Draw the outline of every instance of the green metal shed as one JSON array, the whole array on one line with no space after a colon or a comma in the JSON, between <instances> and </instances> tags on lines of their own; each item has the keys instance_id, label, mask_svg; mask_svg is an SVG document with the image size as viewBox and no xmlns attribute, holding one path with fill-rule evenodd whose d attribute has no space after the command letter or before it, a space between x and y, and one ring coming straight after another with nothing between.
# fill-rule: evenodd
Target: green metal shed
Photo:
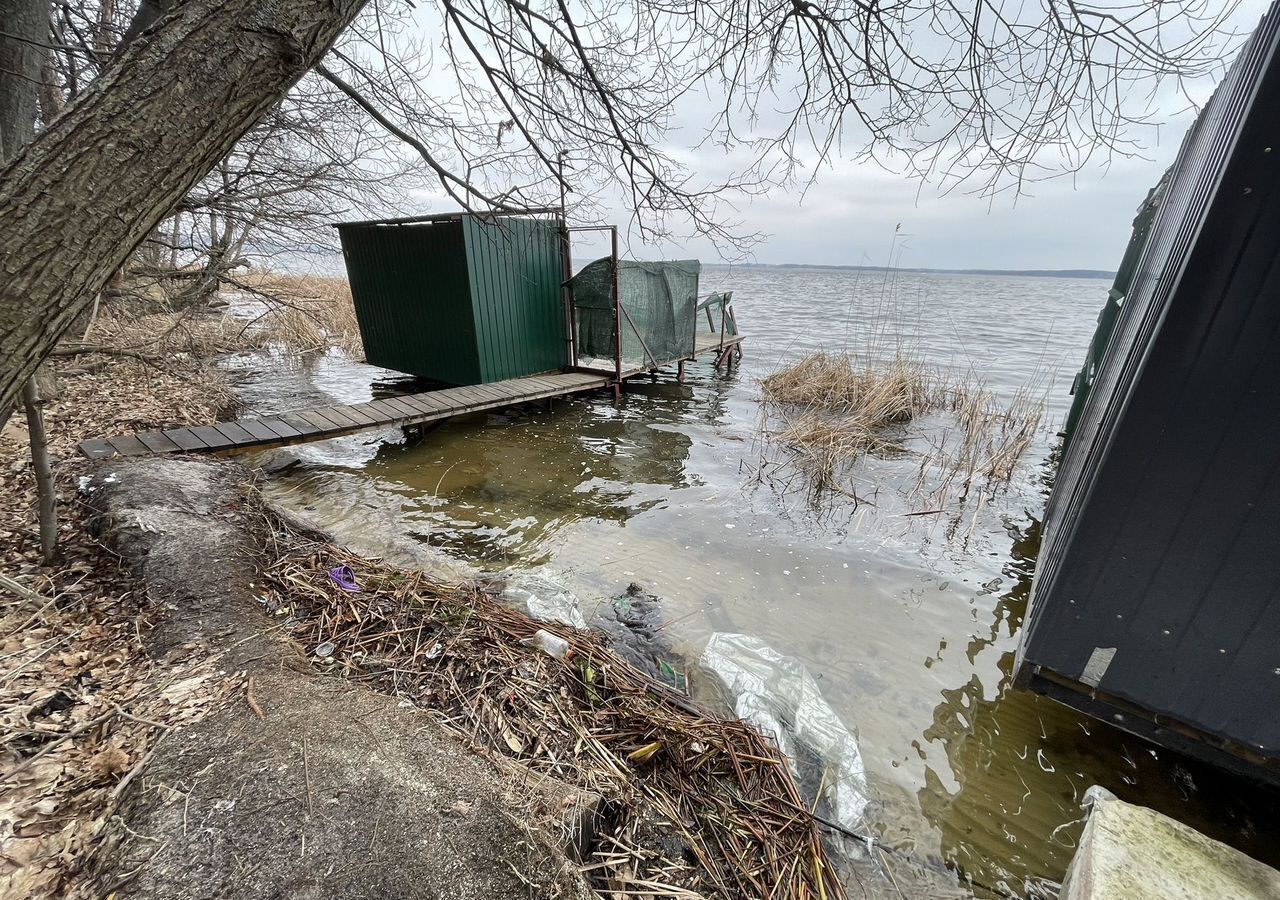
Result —
<instances>
[{"instance_id":1,"label":"green metal shed","mask_svg":"<svg viewBox=\"0 0 1280 900\"><path fill-rule=\"evenodd\" d=\"M481 216L461 213L409 219L338 223L338 228L366 357L371 364L456 385L478 384L558 370L568 363L565 305L562 284L564 278L563 233L559 218Z\"/></svg>"}]
</instances>

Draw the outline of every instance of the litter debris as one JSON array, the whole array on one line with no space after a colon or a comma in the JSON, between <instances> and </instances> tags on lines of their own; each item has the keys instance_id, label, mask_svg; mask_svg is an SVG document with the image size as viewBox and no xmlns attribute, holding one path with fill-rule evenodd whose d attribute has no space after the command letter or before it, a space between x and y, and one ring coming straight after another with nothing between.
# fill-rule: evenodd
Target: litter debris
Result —
<instances>
[{"instance_id":1,"label":"litter debris","mask_svg":"<svg viewBox=\"0 0 1280 900\"><path fill-rule=\"evenodd\" d=\"M503 600L524 611L532 617L541 621L566 625L578 629L587 630L587 624L581 612L577 597L561 585L543 576L519 574L506 579L501 596Z\"/></svg>"},{"instance_id":2,"label":"litter debris","mask_svg":"<svg viewBox=\"0 0 1280 900\"><path fill-rule=\"evenodd\" d=\"M603 798L615 812L600 827L584 860L598 892L612 896L758 897L767 883L779 900L846 897L819 830L775 742L747 723L710 714L619 656L600 633L560 627L554 636L525 611L471 583L446 584L290 532L288 523L277 519L269 542L281 554L264 571L278 603L295 609L291 633L304 647L334 641L333 664L316 667L439 713L451 728L492 752ZM367 602L349 603L335 591L306 591L306 575L345 562L359 569ZM543 646L544 635L573 653L567 664L552 662ZM357 653L372 647L386 664L375 669L359 663Z\"/></svg>"},{"instance_id":3,"label":"litter debris","mask_svg":"<svg viewBox=\"0 0 1280 900\"><path fill-rule=\"evenodd\" d=\"M524 645L536 648L557 659L567 659L572 653L569 643L564 639L539 628L531 637L520 642Z\"/></svg>"},{"instance_id":4,"label":"litter debris","mask_svg":"<svg viewBox=\"0 0 1280 900\"><path fill-rule=\"evenodd\" d=\"M359 592L361 589L355 579L355 575L352 569L346 565L341 565L331 569L328 573L329 577L342 589L349 592Z\"/></svg>"},{"instance_id":5,"label":"litter debris","mask_svg":"<svg viewBox=\"0 0 1280 900\"><path fill-rule=\"evenodd\" d=\"M814 793L821 793L836 823L853 830L865 813L869 796L864 765L855 735L849 731L824 699L816 681L799 660L782 655L757 638L742 634L713 633L700 659L701 666L717 676L733 699L735 714L776 739L802 786L811 784ZM823 770L817 779L806 778L799 761L807 758L817 759Z\"/></svg>"}]
</instances>

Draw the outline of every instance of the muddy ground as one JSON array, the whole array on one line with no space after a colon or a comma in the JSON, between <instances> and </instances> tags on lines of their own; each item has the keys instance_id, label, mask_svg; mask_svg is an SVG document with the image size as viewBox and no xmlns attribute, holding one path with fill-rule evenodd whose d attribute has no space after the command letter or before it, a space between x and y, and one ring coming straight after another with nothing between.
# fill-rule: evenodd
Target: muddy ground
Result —
<instances>
[{"instance_id":1,"label":"muddy ground","mask_svg":"<svg viewBox=\"0 0 1280 900\"><path fill-rule=\"evenodd\" d=\"M474 897L583 896L585 889L570 858L580 840L581 821L593 808L592 800L544 777L524 776L508 764L501 769L463 746L422 712L346 682L318 679L254 600L254 556L241 509L242 470L232 464L157 459L118 463L100 471L90 485L102 532L142 578L150 601L164 605L168 615L149 637L157 654L181 644L221 658L223 670L243 674L245 688L194 726L167 731L107 827L108 852L100 853L94 880L104 895L161 898L247 897Z\"/></svg>"}]
</instances>

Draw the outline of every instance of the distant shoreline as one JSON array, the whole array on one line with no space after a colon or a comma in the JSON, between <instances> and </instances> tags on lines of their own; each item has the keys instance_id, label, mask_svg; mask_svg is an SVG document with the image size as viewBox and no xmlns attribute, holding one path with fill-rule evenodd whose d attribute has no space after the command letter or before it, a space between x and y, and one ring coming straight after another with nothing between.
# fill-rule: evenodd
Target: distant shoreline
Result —
<instances>
[{"instance_id":1,"label":"distant shoreline","mask_svg":"<svg viewBox=\"0 0 1280 900\"><path fill-rule=\"evenodd\" d=\"M1042 277L1098 279L1113 279L1116 273L1112 271L1086 269L1012 270L990 269L967 269L912 267L897 268L871 265L861 266L848 265L743 263L739 264L717 263L707 263L707 265L730 268L841 271L876 273L937 274Z\"/></svg>"}]
</instances>

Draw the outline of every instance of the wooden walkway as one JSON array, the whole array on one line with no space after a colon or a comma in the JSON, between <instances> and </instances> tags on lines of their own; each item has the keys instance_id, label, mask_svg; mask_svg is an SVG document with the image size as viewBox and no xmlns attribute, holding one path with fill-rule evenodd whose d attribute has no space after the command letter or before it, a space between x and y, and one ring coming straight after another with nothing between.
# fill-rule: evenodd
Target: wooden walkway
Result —
<instances>
[{"instance_id":1,"label":"wooden walkway","mask_svg":"<svg viewBox=\"0 0 1280 900\"><path fill-rule=\"evenodd\" d=\"M217 452L277 447L337 437L375 428L418 425L465 414L609 387L615 382L615 371L578 370L517 378L489 384L449 388L348 405L324 405L270 416L86 440L77 445L81 454L93 460L183 452ZM715 351L717 367L727 360L730 353L741 354L742 335L725 336L713 333L697 335L694 357ZM622 373L625 378L652 371L653 366Z\"/></svg>"},{"instance_id":2,"label":"wooden walkway","mask_svg":"<svg viewBox=\"0 0 1280 900\"><path fill-rule=\"evenodd\" d=\"M77 447L84 456L96 460L119 456L136 456L182 452L213 452L282 446L336 437L373 428L422 424L468 413L510 406L520 403L603 388L610 384L610 377L592 373L573 372L520 378L482 385L443 389L349 405L324 405L266 417L242 419L218 424L177 428L82 441Z\"/></svg>"}]
</instances>

